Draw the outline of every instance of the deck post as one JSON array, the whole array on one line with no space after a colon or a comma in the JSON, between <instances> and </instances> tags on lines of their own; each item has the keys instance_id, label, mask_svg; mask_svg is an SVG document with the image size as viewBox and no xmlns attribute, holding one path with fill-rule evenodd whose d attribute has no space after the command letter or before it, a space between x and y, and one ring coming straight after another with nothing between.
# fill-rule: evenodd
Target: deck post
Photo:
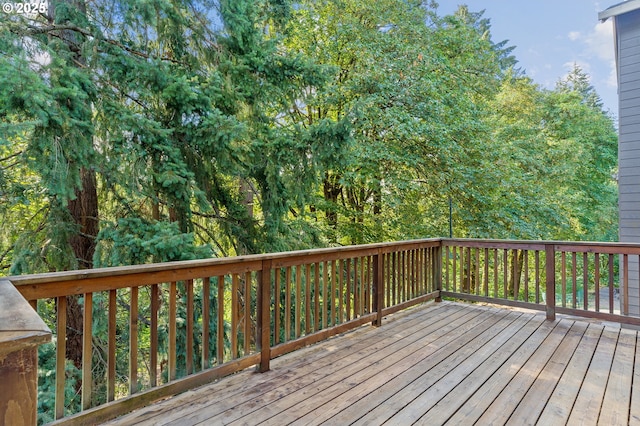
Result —
<instances>
[{"instance_id":1,"label":"deck post","mask_svg":"<svg viewBox=\"0 0 640 426\"><path fill-rule=\"evenodd\" d=\"M37 392L38 357L37 352L38 346L51 341L51 332L29 303L24 299L11 282L4 280L0 280L0 382L3 390L0 394L0 424L13 425L33 425L37 423Z\"/></svg>"},{"instance_id":2,"label":"deck post","mask_svg":"<svg viewBox=\"0 0 640 426\"><path fill-rule=\"evenodd\" d=\"M382 250L378 249L378 253L373 256L373 268L374 272L373 277L373 287L372 291L374 295L373 302L373 310L376 314L376 317L372 323L373 326L378 327L382 325L382 312L384 308L384 260Z\"/></svg>"},{"instance_id":3,"label":"deck post","mask_svg":"<svg viewBox=\"0 0 640 426\"><path fill-rule=\"evenodd\" d=\"M256 341L257 347L257 351L261 353L260 361L258 368L258 372L267 372L270 368L270 316L271 294L270 290L271 286L271 271L272 269L271 260L262 260L262 268L258 276L257 302L257 337Z\"/></svg>"},{"instance_id":4,"label":"deck post","mask_svg":"<svg viewBox=\"0 0 640 426\"><path fill-rule=\"evenodd\" d=\"M442 240L440 240L440 244L433 248L432 272L433 276L434 290L438 292L435 302L441 302L442 300L441 296L442 286L442 257L443 253L442 248Z\"/></svg>"},{"instance_id":5,"label":"deck post","mask_svg":"<svg viewBox=\"0 0 640 426\"><path fill-rule=\"evenodd\" d=\"M546 275L546 314L547 320L553 321L556 319L555 306L555 248L554 244L545 244L545 253Z\"/></svg>"}]
</instances>

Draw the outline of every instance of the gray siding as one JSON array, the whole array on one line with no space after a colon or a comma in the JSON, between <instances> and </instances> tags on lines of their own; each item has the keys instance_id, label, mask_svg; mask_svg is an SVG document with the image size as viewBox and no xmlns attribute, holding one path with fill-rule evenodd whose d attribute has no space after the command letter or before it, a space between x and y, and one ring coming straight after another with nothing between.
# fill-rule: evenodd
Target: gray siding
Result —
<instances>
[{"instance_id":1,"label":"gray siding","mask_svg":"<svg viewBox=\"0 0 640 426\"><path fill-rule=\"evenodd\" d=\"M640 9L616 17L618 70L619 74L619 201L620 241L627 242L640 242ZM640 314L639 292L639 265L637 256L631 256L629 260L629 294L630 314ZM622 276L622 258L620 268Z\"/></svg>"}]
</instances>

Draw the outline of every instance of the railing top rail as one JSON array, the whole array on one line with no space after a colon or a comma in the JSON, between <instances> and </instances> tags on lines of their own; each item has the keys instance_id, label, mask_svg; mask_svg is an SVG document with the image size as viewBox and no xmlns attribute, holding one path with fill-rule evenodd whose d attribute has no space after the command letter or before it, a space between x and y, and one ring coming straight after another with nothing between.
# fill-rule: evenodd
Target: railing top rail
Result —
<instances>
[{"instance_id":1,"label":"railing top rail","mask_svg":"<svg viewBox=\"0 0 640 426\"><path fill-rule=\"evenodd\" d=\"M585 252L615 254L640 254L640 243L624 242L606 242L584 241L567 241L545 240L503 240L481 239L473 239L459 238L455 239L442 238L442 246L457 246L477 248L519 249L540 250L544 250L546 246L553 245L555 251L576 252Z\"/></svg>"},{"instance_id":2,"label":"railing top rail","mask_svg":"<svg viewBox=\"0 0 640 426\"><path fill-rule=\"evenodd\" d=\"M81 293L89 291L101 291L131 286L184 280L199 277L212 276L262 270L262 261L272 261L275 266L285 266L295 264L313 263L327 260L370 255L374 253L441 245L439 239L414 240L305 250L209 259L114 267L36 274L24 276L12 276L5 278L15 285L25 298L29 300L46 297L53 297ZM44 290L42 286L56 284L56 288ZM91 281L91 286L82 283Z\"/></svg>"},{"instance_id":3,"label":"railing top rail","mask_svg":"<svg viewBox=\"0 0 640 426\"><path fill-rule=\"evenodd\" d=\"M640 243L578 241L532 240L505 240L454 238L434 238L400 241L304 250L262 254L237 256L231 257L170 262L79 270L34 274L22 276L9 276L4 278L19 287L24 285L104 277L196 269L219 265L242 264L249 264L265 260L279 260L294 257L301 259L307 256L312 263L314 257L326 257L333 254L341 257L369 252L373 249L387 252L406 249L410 246L416 247L433 245L501 248L530 247L541 250L547 245L553 245L557 251L579 251L610 252L636 254L640 254Z\"/></svg>"}]
</instances>

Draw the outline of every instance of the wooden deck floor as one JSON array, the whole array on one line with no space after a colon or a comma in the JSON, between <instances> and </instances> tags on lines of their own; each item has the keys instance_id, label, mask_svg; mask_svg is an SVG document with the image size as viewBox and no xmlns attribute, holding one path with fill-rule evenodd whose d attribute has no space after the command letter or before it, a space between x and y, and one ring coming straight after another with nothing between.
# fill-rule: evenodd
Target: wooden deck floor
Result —
<instances>
[{"instance_id":1,"label":"wooden deck floor","mask_svg":"<svg viewBox=\"0 0 640 426\"><path fill-rule=\"evenodd\" d=\"M246 371L116 419L108 424L188 425L201 424L267 425L304 424L356 425L523 424L557 425L562 424L640 424L640 349L637 332L568 318L560 318L554 322L546 321L543 314L442 301L412 309L386 318L381 328L365 327L272 361L272 370L263 374Z\"/></svg>"}]
</instances>

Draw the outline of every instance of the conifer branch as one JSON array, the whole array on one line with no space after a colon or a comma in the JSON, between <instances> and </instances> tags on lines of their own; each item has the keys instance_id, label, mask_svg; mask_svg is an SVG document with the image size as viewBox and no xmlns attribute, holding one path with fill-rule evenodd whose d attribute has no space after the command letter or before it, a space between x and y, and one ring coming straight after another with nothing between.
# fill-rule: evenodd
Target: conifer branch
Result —
<instances>
[{"instance_id":1,"label":"conifer branch","mask_svg":"<svg viewBox=\"0 0 640 426\"><path fill-rule=\"evenodd\" d=\"M86 37L95 39L94 35L89 30L70 24L51 24L53 25L39 26L35 26L31 25L27 26L28 30L27 35L31 36L43 34L50 34L55 37L62 39L64 38L57 32L68 31L73 31L81 34ZM133 55L146 59L157 59L183 65L188 65L182 62L168 56L156 57L147 53L136 50L125 45L113 39L102 39L103 42L113 45ZM69 42L69 40L64 39L64 41ZM79 48L75 48L79 51Z\"/></svg>"},{"instance_id":2,"label":"conifer branch","mask_svg":"<svg viewBox=\"0 0 640 426\"><path fill-rule=\"evenodd\" d=\"M0 158L0 162L6 161L10 159L14 158L24 153L24 150L22 150L20 151L3 158Z\"/></svg>"}]
</instances>

